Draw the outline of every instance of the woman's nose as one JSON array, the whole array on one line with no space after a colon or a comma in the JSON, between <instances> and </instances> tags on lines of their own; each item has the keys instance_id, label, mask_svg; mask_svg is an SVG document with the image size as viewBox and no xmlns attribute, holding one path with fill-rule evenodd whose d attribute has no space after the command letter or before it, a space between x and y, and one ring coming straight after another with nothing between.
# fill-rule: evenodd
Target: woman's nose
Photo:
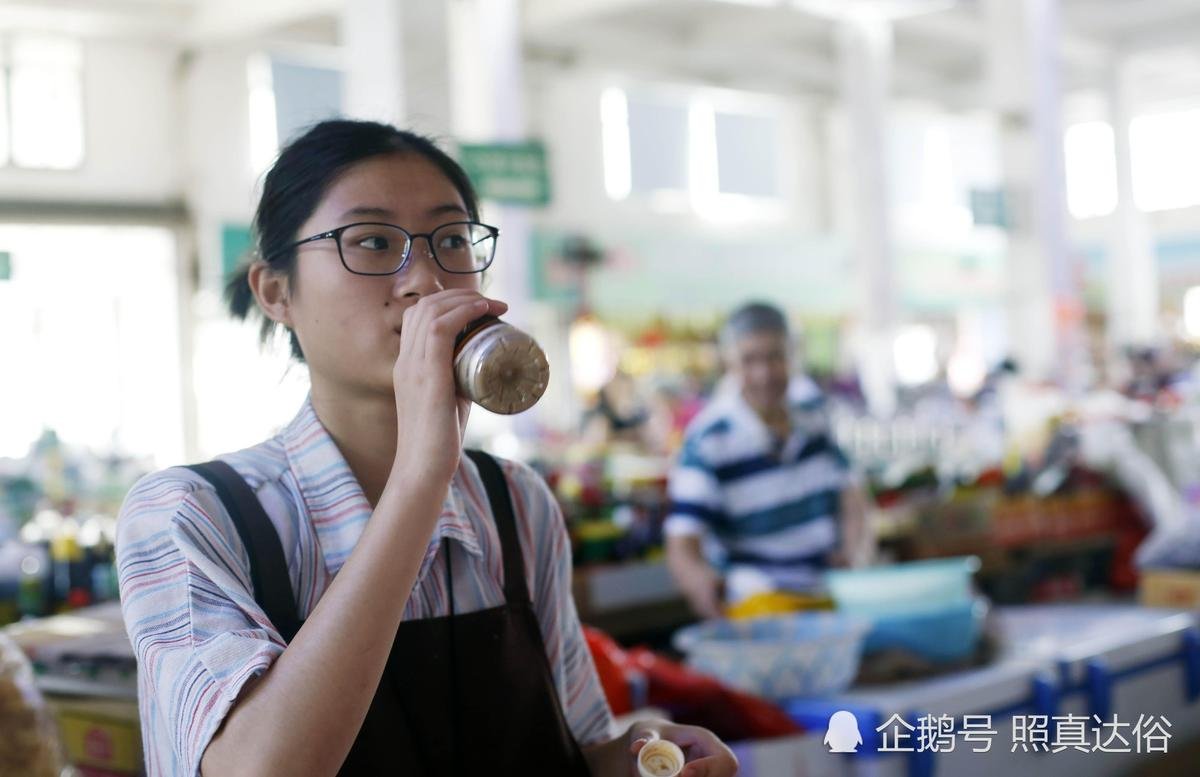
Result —
<instances>
[{"instance_id":1,"label":"woman's nose","mask_svg":"<svg viewBox=\"0 0 1200 777\"><path fill-rule=\"evenodd\" d=\"M439 266L434 258L428 239L412 243L408 260L405 265L396 276L394 291L395 297L423 296L444 290Z\"/></svg>"}]
</instances>

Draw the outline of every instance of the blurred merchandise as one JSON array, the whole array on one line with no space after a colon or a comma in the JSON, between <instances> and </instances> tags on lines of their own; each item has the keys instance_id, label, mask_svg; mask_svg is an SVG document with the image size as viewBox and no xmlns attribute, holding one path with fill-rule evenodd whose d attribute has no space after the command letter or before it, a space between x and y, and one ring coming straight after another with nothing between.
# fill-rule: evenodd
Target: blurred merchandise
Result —
<instances>
[{"instance_id":1,"label":"blurred merchandise","mask_svg":"<svg viewBox=\"0 0 1200 777\"><path fill-rule=\"evenodd\" d=\"M32 677L57 725L65 756L81 777L134 777L142 773L142 754L136 698L137 690L137 668L133 650L126 635L118 602L113 602L65 614L13 624L0 634L21 650L32 669Z\"/></svg>"},{"instance_id":2,"label":"blurred merchandise","mask_svg":"<svg viewBox=\"0 0 1200 777\"><path fill-rule=\"evenodd\" d=\"M0 733L0 774L4 777L58 777L62 768L62 759L56 730L41 694L35 684L32 669L28 660L13 641L0 632Z\"/></svg>"},{"instance_id":3,"label":"blurred merchandise","mask_svg":"<svg viewBox=\"0 0 1200 777\"><path fill-rule=\"evenodd\" d=\"M610 637L599 630L585 627L585 636L610 703L617 714L649 707L663 710L676 722L708 728L727 742L782 737L798 733L803 730L780 709L770 702L727 685L708 675L696 672L643 647L623 649Z\"/></svg>"},{"instance_id":4,"label":"blurred merchandise","mask_svg":"<svg viewBox=\"0 0 1200 777\"><path fill-rule=\"evenodd\" d=\"M726 617L733 619L747 619L810 610L829 610L834 608L834 602L830 597L823 595L777 591L765 591L753 594L727 607L725 611Z\"/></svg>"},{"instance_id":5,"label":"blurred merchandise","mask_svg":"<svg viewBox=\"0 0 1200 777\"><path fill-rule=\"evenodd\" d=\"M1200 611L1200 570L1147 569L1142 572L1139 589L1139 602L1145 606L1178 609L1186 609Z\"/></svg>"},{"instance_id":6,"label":"blurred merchandise","mask_svg":"<svg viewBox=\"0 0 1200 777\"><path fill-rule=\"evenodd\" d=\"M137 707L134 701L84 697L62 696L48 698L48 705L58 724L65 755L78 777L138 777L143 774L140 726Z\"/></svg>"},{"instance_id":7,"label":"blurred merchandise","mask_svg":"<svg viewBox=\"0 0 1200 777\"><path fill-rule=\"evenodd\" d=\"M0 459L0 625L23 618L44 616L118 598L114 550L117 512L128 488L146 471L146 462L113 454L102 455L67 449L53 432L47 431L32 447L28 456L22 460Z\"/></svg>"}]
</instances>

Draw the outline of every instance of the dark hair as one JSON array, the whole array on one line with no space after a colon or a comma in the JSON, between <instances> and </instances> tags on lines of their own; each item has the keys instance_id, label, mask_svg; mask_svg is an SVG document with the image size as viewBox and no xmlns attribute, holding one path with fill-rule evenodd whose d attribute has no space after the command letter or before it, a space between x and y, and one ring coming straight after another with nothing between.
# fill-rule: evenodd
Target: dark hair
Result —
<instances>
[{"instance_id":1,"label":"dark hair","mask_svg":"<svg viewBox=\"0 0 1200 777\"><path fill-rule=\"evenodd\" d=\"M354 164L373 157L396 153L417 155L434 164L450 181L462 198L472 220L479 221L477 194L469 178L458 163L427 137L378 122L339 119L319 122L286 145L265 177L262 194L254 217L255 257L269 262L273 270L287 274L290 288L295 288L295 249L289 245L302 237L296 233L316 209L330 184L343 172ZM225 298L231 314L238 319L247 319L257 308L248 280L250 262L246 262L228 281L225 288ZM261 338L265 343L276 329L277 323L263 315ZM294 332L290 332L291 354L303 362L304 356Z\"/></svg>"},{"instance_id":2,"label":"dark hair","mask_svg":"<svg viewBox=\"0 0 1200 777\"><path fill-rule=\"evenodd\" d=\"M743 337L749 334L765 332L777 333L787 337L789 330L786 318L780 309L765 302L751 302L741 306L730 315L721 330L719 339L722 346L728 347L734 344Z\"/></svg>"}]
</instances>

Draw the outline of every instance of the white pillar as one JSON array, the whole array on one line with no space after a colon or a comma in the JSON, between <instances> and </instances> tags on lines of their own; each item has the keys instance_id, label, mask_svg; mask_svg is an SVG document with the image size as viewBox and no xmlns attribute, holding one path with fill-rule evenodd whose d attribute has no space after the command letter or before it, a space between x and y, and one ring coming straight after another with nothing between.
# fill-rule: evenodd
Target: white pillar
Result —
<instances>
[{"instance_id":1,"label":"white pillar","mask_svg":"<svg viewBox=\"0 0 1200 777\"><path fill-rule=\"evenodd\" d=\"M346 0L342 14L342 46L345 58L344 71L343 113L349 117L385 121L443 140L451 139L454 128L451 101L454 84L450 58L449 0Z\"/></svg>"},{"instance_id":2,"label":"white pillar","mask_svg":"<svg viewBox=\"0 0 1200 777\"><path fill-rule=\"evenodd\" d=\"M395 0L345 0L341 18L341 41L344 59L343 68L344 75L342 105L343 112L347 117L400 123L405 116L404 55L400 3Z\"/></svg>"},{"instance_id":3,"label":"white pillar","mask_svg":"<svg viewBox=\"0 0 1200 777\"><path fill-rule=\"evenodd\" d=\"M526 139L525 99L522 63L520 4L517 0L458 0L452 6L452 56L456 74L453 98L455 135L460 140L470 142L518 142ZM485 210L501 230L489 293L502 297L511 307L505 318L518 327L528 325L530 318L529 248L531 224L527 209L488 203Z\"/></svg>"},{"instance_id":4,"label":"white pillar","mask_svg":"<svg viewBox=\"0 0 1200 777\"><path fill-rule=\"evenodd\" d=\"M1109 245L1107 275L1108 342L1112 348L1153 342L1157 332L1157 317L1159 302L1158 273L1148 221L1134 201L1129 129L1132 118L1130 80L1130 70L1127 60L1121 58L1113 65L1108 86L1110 121L1113 128L1118 198Z\"/></svg>"},{"instance_id":5,"label":"white pillar","mask_svg":"<svg viewBox=\"0 0 1200 777\"><path fill-rule=\"evenodd\" d=\"M887 20L851 18L839 22L837 30L841 77L840 90L846 108L850 138L854 223L851 230L858 280L858 314L861 338L858 349L859 374L870 409L878 416L888 416L895 408L895 376L893 350L894 327L898 307L893 265L892 227L888 201L886 128L892 49L892 27Z\"/></svg>"},{"instance_id":6,"label":"white pillar","mask_svg":"<svg viewBox=\"0 0 1200 777\"><path fill-rule=\"evenodd\" d=\"M1057 377L1068 385L1075 385L1083 357L1081 296L1073 273L1066 231L1065 182L1062 141L1058 0L987 0L984 7L987 24L987 69L992 97L1000 119L1001 153L1011 221L1008 245L1008 309L1010 346L1024 373L1038 379Z\"/></svg>"}]
</instances>

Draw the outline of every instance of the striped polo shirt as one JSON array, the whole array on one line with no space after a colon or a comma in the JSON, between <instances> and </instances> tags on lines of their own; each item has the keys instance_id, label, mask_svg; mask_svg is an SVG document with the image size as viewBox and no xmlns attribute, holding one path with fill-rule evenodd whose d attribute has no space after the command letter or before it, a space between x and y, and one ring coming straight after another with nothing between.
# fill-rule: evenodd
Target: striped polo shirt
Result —
<instances>
[{"instance_id":1,"label":"striped polo shirt","mask_svg":"<svg viewBox=\"0 0 1200 777\"><path fill-rule=\"evenodd\" d=\"M839 538L839 501L841 491L852 481L847 459L829 436L822 398L810 382L796 380L789 390L788 404L793 428L787 440L778 440L735 388L722 391L688 426L680 453L669 477L670 511L663 530L669 535L702 535L708 559L729 576L748 571L767 577L775 588L810 591L821 586L821 574Z\"/></svg>"},{"instance_id":2,"label":"striped polo shirt","mask_svg":"<svg viewBox=\"0 0 1200 777\"><path fill-rule=\"evenodd\" d=\"M266 671L286 647L254 598L246 550L210 483L186 468L171 468L143 477L127 495L118 524L117 555L124 620L138 659L139 705L148 777L197 775L203 752L249 679ZM221 457L238 471L256 492L280 537L301 617L307 617L351 553L373 510L337 447L307 400L294 420L275 437L254 447ZM571 553L561 510L542 478L524 464L501 461L513 501L529 590L539 622L552 674L568 725L581 746L612 738L613 721L581 629L571 590ZM470 459L464 455L452 482L402 617L407 621L449 614L442 538L448 538L452 558L455 610L461 614L504 604L502 550L482 480Z\"/></svg>"}]
</instances>

